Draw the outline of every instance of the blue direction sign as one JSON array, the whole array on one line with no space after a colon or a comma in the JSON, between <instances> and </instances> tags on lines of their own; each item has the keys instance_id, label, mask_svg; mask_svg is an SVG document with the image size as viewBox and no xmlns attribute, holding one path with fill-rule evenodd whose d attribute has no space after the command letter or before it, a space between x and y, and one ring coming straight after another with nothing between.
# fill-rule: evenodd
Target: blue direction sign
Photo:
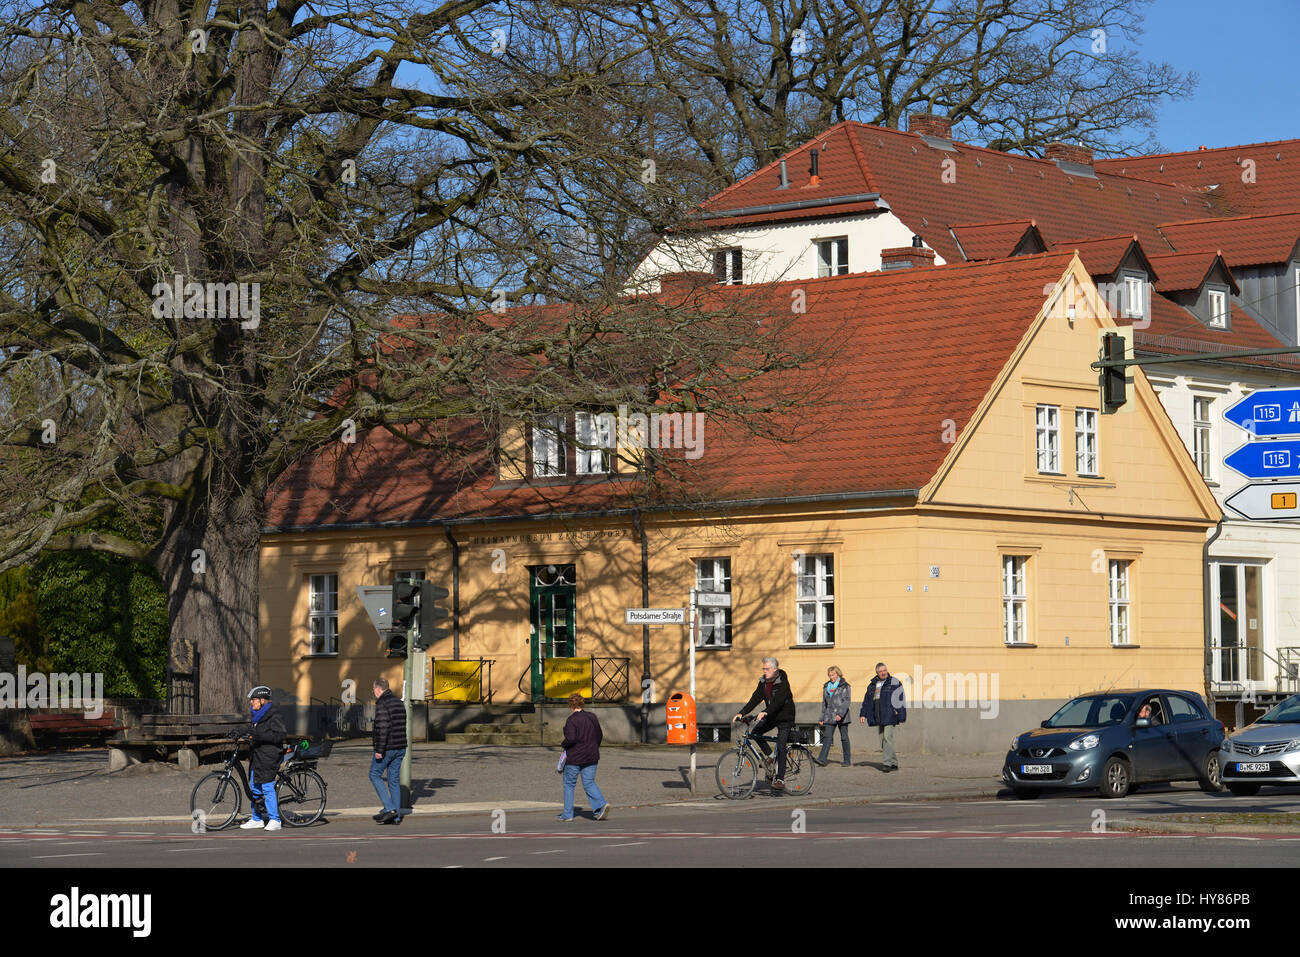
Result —
<instances>
[{"instance_id":1,"label":"blue direction sign","mask_svg":"<svg viewBox=\"0 0 1300 957\"><path fill-rule=\"evenodd\" d=\"M1224 464L1250 479L1300 478L1300 440L1279 440L1273 441L1250 442L1236 449L1224 457Z\"/></svg>"},{"instance_id":2,"label":"blue direction sign","mask_svg":"<svg viewBox=\"0 0 1300 957\"><path fill-rule=\"evenodd\" d=\"M1300 435L1300 388L1259 390L1240 400L1223 413L1226 420L1258 436L1266 437Z\"/></svg>"}]
</instances>

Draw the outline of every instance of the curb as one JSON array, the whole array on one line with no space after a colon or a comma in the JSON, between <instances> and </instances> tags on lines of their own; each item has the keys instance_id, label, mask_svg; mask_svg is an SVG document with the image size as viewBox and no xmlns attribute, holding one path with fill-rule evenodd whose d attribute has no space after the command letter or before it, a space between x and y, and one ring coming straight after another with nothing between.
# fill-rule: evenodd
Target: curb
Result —
<instances>
[{"instance_id":1,"label":"curb","mask_svg":"<svg viewBox=\"0 0 1300 957\"><path fill-rule=\"evenodd\" d=\"M1239 824L1235 825L1193 824L1153 821L1134 821L1121 819L1108 824L1107 830L1120 830L1128 832L1144 832L1186 834L1214 834L1226 836L1239 835L1285 835L1300 838L1300 826Z\"/></svg>"}]
</instances>

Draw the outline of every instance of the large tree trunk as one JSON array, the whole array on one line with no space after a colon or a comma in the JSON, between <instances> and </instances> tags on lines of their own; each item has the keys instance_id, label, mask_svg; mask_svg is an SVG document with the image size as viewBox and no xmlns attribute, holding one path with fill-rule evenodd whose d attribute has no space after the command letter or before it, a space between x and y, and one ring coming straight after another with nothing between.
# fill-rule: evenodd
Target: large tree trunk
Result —
<instances>
[{"instance_id":1,"label":"large tree trunk","mask_svg":"<svg viewBox=\"0 0 1300 957\"><path fill-rule=\"evenodd\" d=\"M258 564L262 506L255 494L247 491L233 497L217 496L202 513L178 508L172 518L158 569L168 589L172 649L183 641L192 642L200 657L198 709L201 713L221 713L245 710L247 691L262 681L259 677L258 622Z\"/></svg>"}]
</instances>

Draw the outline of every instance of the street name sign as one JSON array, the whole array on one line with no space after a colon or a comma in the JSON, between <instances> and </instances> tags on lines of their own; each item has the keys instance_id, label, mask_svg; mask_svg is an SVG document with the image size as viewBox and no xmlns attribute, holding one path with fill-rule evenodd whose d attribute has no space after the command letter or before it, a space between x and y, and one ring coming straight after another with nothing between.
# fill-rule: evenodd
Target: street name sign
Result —
<instances>
[{"instance_id":1,"label":"street name sign","mask_svg":"<svg viewBox=\"0 0 1300 957\"><path fill-rule=\"evenodd\" d=\"M1225 500L1225 506L1247 519L1255 520L1300 519L1300 482L1279 482L1266 484L1250 484L1239 490Z\"/></svg>"},{"instance_id":2,"label":"street name sign","mask_svg":"<svg viewBox=\"0 0 1300 957\"><path fill-rule=\"evenodd\" d=\"M732 607L732 595L728 592L724 593L710 592L696 592L695 599L697 606L704 607L715 607L728 608Z\"/></svg>"},{"instance_id":3,"label":"street name sign","mask_svg":"<svg viewBox=\"0 0 1300 957\"><path fill-rule=\"evenodd\" d=\"M1259 390L1242 399L1224 411L1224 419L1259 437L1295 436L1300 434L1300 389L1293 388Z\"/></svg>"},{"instance_id":4,"label":"street name sign","mask_svg":"<svg viewBox=\"0 0 1300 957\"><path fill-rule=\"evenodd\" d=\"M1276 440L1268 441L1249 442L1226 455L1223 463L1230 468L1251 479L1300 478L1300 440Z\"/></svg>"},{"instance_id":5,"label":"street name sign","mask_svg":"<svg viewBox=\"0 0 1300 957\"><path fill-rule=\"evenodd\" d=\"M686 623L686 610L682 608L628 608L626 612L625 623L640 625L665 625L676 624L680 625Z\"/></svg>"}]
</instances>

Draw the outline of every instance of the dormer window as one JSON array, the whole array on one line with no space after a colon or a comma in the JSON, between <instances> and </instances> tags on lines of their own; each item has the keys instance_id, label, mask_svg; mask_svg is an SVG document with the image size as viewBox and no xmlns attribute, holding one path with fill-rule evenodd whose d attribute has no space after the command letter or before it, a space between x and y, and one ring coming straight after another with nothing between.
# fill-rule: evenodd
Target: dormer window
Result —
<instances>
[{"instance_id":1,"label":"dormer window","mask_svg":"<svg viewBox=\"0 0 1300 957\"><path fill-rule=\"evenodd\" d=\"M1229 309L1228 296L1226 292L1221 290L1209 290L1208 295L1208 303L1209 325L1213 328L1226 329L1228 324Z\"/></svg>"},{"instance_id":2,"label":"dormer window","mask_svg":"<svg viewBox=\"0 0 1300 957\"><path fill-rule=\"evenodd\" d=\"M1124 313L1126 318L1143 319L1146 315L1146 285L1145 278L1140 276L1126 276L1124 282L1125 293L1124 302Z\"/></svg>"},{"instance_id":3,"label":"dormer window","mask_svg":"<svg viewBox=\"0 0 1300 957\"><path fill-rule=\"evenodd\" d=\"M714 273L719 283L726 284L743 284L743 264L741 248L714 250Z\"/></svg>"},{"instance_id":4,"label":"dormer window","mask_svg":"<svg viewBox=\"0 0 1300 957\"><path fill-rule=\"evenodd\" d=\"M848 237L840 237L817 241L818 255L818 277L824 277L848 274Z\"/></svg>"}]
</instances>

